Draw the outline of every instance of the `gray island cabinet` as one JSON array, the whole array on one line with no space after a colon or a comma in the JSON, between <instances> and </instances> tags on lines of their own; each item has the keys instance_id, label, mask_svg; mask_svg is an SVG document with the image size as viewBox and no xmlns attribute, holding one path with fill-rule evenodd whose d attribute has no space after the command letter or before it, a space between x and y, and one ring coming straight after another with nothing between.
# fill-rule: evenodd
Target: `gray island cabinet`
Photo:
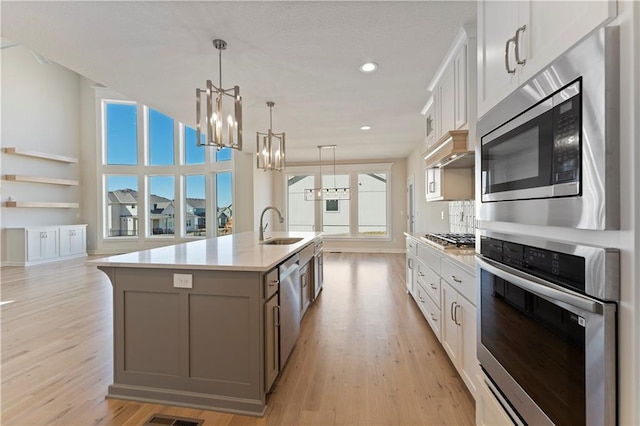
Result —
<instances>
[{"instance_id":1,"label":"gray island cabinet","mask_svg":"<svg viewBox=\"0 0 640 426\"><path fill-rule=\"evenodd\" d=\"M107 397L172 405L176 405L262 416L266 408L266 396L286 360L280 360L280 292L277 266L321 240L321 232L271 233L271 238L301 238L299 242L283 245L260 244L256 233L243 233L191 242L89 261L109 276L113 287L114 327L114 382L109 387Z\"/></svg>"}]
</instances>

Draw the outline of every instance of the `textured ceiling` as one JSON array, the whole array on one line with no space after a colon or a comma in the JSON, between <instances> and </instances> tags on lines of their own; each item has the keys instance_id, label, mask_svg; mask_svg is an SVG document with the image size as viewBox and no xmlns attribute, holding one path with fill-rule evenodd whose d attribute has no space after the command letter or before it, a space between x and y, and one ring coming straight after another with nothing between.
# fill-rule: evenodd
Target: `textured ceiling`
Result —
<instances>
[{"instance_id":1,"label":"textured ceiling","mask_svg":"<svg viewBox=\"0 0 640 426\"><path fill-rule=\"evenodd\" d=\"M206 79L218 81L218 52L210 42L216 37L228 42L228 49L222 53L223 87L240 86L244 108L243 113L246 150L255 151L255 132L268 129L268 100L274 100L273 131L287 133L287 153L290 161L312 161L317 159L317 144L337 144L336 160L368 160L405 157L423 140L424 128L420 111L428 97L427 86L461 26L475 22L476 2L446 1L393 2L373 1L195 2L191 1L161 2L20 2L2 1L0 5L2 17L1 36L34 51L61 65L190 125L195 125L195 87L204 87ZM376 73L364 74L357 69L364 61L374 61L380 65ZM365 123L373 127L368 131L359 130Z\"/></svg>"}]
</instances>

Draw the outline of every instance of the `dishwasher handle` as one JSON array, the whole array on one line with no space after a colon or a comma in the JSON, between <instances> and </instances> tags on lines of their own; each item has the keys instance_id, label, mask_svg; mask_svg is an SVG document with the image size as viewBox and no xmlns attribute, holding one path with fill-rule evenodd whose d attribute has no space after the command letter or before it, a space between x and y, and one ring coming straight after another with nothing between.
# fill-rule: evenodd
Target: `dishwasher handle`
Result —
<instances>
[{"instance_id":1,"label":"dishwasher handle","mask_svg":"<svg viewBox=\"0 0 640 426\"><path fill-rule=\"evenodd\" d=\"M289 258L278 267L279 277L280 282L282 283L284 279L292 273L299 268L299 255L295 254Z\"/></svg>"}]
</instances>

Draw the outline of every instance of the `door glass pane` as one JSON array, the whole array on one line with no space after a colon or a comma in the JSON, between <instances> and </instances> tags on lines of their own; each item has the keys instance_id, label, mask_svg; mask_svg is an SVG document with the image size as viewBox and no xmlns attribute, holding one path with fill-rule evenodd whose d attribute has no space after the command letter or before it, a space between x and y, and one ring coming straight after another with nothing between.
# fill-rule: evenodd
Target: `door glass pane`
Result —
<instances>
[{"instance_id":1,"label":"door glass pane","mask_svg":"<svg viewBox=\"0 0 640 426\"><path fill-rule=\"evenodd\" d=\"M233 216L232 193L232 173L230 172L216 173L216 187L217 231L217 236L231 234L233 229Z\"/></svg>"},{"instance_id":2,"label":"door glass pane","mask_svg":"<svg viewBox=\"0 0 640 426\"><path fill-rule=\"evenodd\" d=\"M106 177L106 210L105 215L108 237L117 237L138 236L138 180L137 176L110 175Z\"/></svg>"},{"instance_id":3,"label":"door glass pane","mask_svg":"<svg viewBox=\"0 0 640 426\"><path fill-rule=\"evenodd\" d=\"M190 127L185 126L184 129L185 158L185 164L201 164L205 163L205 152L206 148L204 146L198 147L196 143L196 130ZM204 134L201 134L201 143L203 143L205 139Z\"/></svg>"},{"instance_id":4,"label":"door glass pane","mask_svg":"<svg viewBox=\"0 0 640 426\"><path fill-rule=\"evenodd\" d=\"M174 165L174 158L173 119L153 109L149 108L148 126L149 130L149 164L153 166L156 165Z\"/></svg>"},{"instance_id":5,"label":"door glass pane","mask_svg":"<svg viewBox=\"0 0 640 426\"><path fill-rule=\"evenodd\" d=\"M328 235L333 236L349 237L350 233L350 200L323 200L323 232ZM322 178L322 188L346 188L350 186L348 173L343 175L324 175ZM337 206L335 205L337 201Z\"/></svg>"},{"instance_id":6,"label":"door glass pane","mask_svg":"<svg viewBox=\"0 0 640 426\"><path fill-rule=\"evenodd\" d=\"M206 203L205 188L206 180L204 175L189 175L185 177L185 192L186 196L185 203L185 234L189 236L206 236Z\"/></svg>"},{"instance_id":7,"label":"door glass pane","mask_svg":"<svg viewBox=\"0 0 640 426\"><path fill-rule=\"evenodd\" d=\"M174 180L174 176L151 176L149 179L149 198L148 202L149 214L149 234L154 235L173 235L175 231Z\"/></svg>"},{"instance_id":8,"label":"door glass pane","mask_svg":"<svg viewBox=\"0 0 640 426\"><path fill-rule=\"evenodd\" d=\"M288 231L308 231L313 232L315 229L315 201L305 201L304 194L304 190L314 188L314 177L309 175L292 175L287 177L288 195L288 209L287 213Z\"/></svg>"},{"instance_id":9,"label":"door glass pane","mask_svg":"<svg viewBox=\"0 0 640 426\"><path fill-rule=\"evenodd\" d=\"M106 106L106 124L105 122L107 164L112 165L136 165L138 161L137 158L137 106L133 104L107 103Z\"/></svg>"},{"instance_id":10,"label":"door glass pane","mask_svg":"<svg viewBox=\"0 0 640 426\"><path fill-rule=\"evenodd\" d=\"M358 175L358 237L383 237L387 236L387 173L367 173Z\"/></svg>"}]
</instances>

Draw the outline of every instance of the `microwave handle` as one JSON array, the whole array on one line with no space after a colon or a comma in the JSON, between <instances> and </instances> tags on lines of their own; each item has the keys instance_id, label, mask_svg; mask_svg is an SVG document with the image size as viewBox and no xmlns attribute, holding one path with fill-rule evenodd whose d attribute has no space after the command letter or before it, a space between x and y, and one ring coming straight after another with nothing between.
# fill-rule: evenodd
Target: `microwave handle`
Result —
<instances>
[{"instance_id":1,"label":"microwave handle","mask_svg":"<svg viewBox=\"0 0 640 426\"><path fill-rule=\"evenodd\" d=\"M564 291L553 288L555 284L498 263L492 260L477 255L476 260L479 266L483 269L528 291L542 297L554 299L593 313L601 313L601 306L596 302L583 296L571 294Z\"/></svg>"}]
</instances>

